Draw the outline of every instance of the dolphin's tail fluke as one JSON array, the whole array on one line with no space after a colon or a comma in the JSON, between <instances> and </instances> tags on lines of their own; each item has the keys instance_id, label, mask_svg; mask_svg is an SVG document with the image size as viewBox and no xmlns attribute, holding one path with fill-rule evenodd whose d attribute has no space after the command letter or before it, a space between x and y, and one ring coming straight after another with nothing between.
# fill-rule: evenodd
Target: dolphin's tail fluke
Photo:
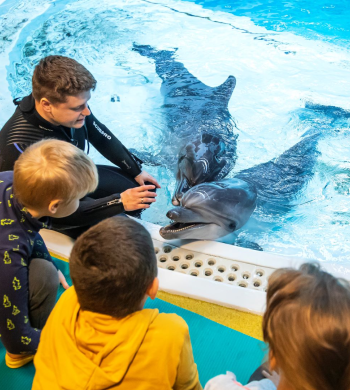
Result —
<instances>
[{"instance_id":1,"label":"dolphin's tail fluke","mask_svg":"<svg viewBox=\"0 0 350 390\"><path fill-rule=\"evenodd\" d=\"M171 50L158 50L149 45L139 45L133 42L133 51L137 52L141 55L154 60L157 74L163 80L163 88L162 93L170 95L173 97L183 96L190 96L188 97L199 96L209 98L211 102L219 102L220 107L226 109L236 84L236 80L234 76L229 76L225 82L219 86L214 88L208 86L203 83L187 70L183 63L176 60L174 55L177 49ZM186 102L183 98L182 105L186 104ZM192 102L191 97L187 102Z\"/></svg>"},{"instance_id":2,"label":"dolphin's tail fluke","mask_svg":"<svg viewBox=\"0 0 350 390\"><path fill-rule=\"evenodd\" d=\"M164 81L168 78L171 73L172 73L176 67L178 71L178 76L188 72L184 67L182 63L175 61L173 57L177 49L171 50L158 50L149 45L138 45L134 43L133 46L133 50L137 52L141 55L154 60L156 67L156 71L159 77ZM191 75L190 76L194 79L194 76Z\"/></svg>"},{"instance_id":3,"label":"dolphin's tail fluke","mask_svg":"<svg viewBox=\"0 0 350 390\"><path fill-rule=\"evenodd\" d=\"M328 116L336 118L350 118L350 111L339 107L318 104L311 102L306 102L305 104L305 108L313 110L317 112L322 113Z\"/></svg>"},{"instance_id":4,"label":"dolphin's tail fluke","mask_svg":"<svg viewBox=\"0 0 350 390\"><path fill-rule=\"evenodd\" d=\"M305 102L305 108L301 114L303 118L312 123L312 126L303 134L303 138L304 137L319 133L322 136L335 134L342 130L348 130L350 123L350 111L339 107L318 104L311 102Z\"/></svg>"},{"instance_id":5,"label":"dolphin's tail fluke","mask_svg":"<svg viewBox=\"0 0 350 390\"><path fill-rule=\"evenodd\" d=\"M132 50L137 52L141 55L156 60L168 60L172 59L172 58L175 53L177 49L171 50L173 51L167 50L157 50L151 46L149 45L138 45L134 43L133 44L133 48Z\"/></svg>"},{"instance_id":6,"label":"dolphin's tail fluke","mask_svg":"<svg viewBox=\"0 0 350 390\"><path fill-rule=\"evenodd\" d=\"M227 105L232 95L234 89L236 85L236 79L234 76L230 75L224 83L217 87L213 89L213 96L222 102L226 101L226 106Z\"/></svg>"}]
</instances>

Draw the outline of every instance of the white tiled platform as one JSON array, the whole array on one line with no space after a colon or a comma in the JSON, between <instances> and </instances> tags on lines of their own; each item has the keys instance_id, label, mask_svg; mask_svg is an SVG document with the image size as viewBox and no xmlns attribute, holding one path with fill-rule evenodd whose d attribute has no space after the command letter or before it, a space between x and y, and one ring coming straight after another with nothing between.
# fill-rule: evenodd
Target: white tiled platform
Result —
<instances>
[{"instance_id":1,"label":"white tiled platform","mask_svg":"<svg viewBox=\"0 0 350 390\"><path fill-rule=\"evenodd\" d=\"M166 241L159 234L159 226L144 221L136 220L147 228L152 236L158 263L160 290L167 292L213 303L220 305L258 314L262 314L264 310L268 277L275 269L283 267L298 267L304 260L286 256L281 256L211 241L187 241L176 240ZM68 259L74 240L62 234L47 230L42 230L41 233L51 253L59 257Z\"/></svg>"}]
</instances>

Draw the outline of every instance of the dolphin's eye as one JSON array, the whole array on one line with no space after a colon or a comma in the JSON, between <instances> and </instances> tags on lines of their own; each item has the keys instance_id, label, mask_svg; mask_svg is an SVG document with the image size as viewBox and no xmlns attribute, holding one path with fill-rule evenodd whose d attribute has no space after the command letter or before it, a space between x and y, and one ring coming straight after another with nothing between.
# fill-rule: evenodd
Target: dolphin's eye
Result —
<instances>
[{"instance_id":1,"label":"dolphin's eye","mask_svg":"<svg viewBox=\"0 0 350 390\"><path fill-rule=\"evenodd\" d=\"M229 224L229 228L233 230L235 230L236 226L236 224L237 223L233 222Z\"/></svg>"}]
</instances>

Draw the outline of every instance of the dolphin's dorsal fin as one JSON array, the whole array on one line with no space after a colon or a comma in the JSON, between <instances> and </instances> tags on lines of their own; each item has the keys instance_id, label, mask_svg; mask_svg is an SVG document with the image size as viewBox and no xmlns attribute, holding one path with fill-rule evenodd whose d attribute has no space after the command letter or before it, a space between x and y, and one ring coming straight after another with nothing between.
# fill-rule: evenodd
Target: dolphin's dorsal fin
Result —
<instances>
[{"instance_id":1,"label":"dolphin's dorsal fin","mask_svg":"<svg viewBox=\"0 0 350 390\"><path fill-rule=\"evenodd\" d=\"M227 79L224 83L219 86L215 88L213 88L213 94L215 98L219 100L224 101L228 104L234 89L236 85L236 78L232 75L227 78Z\"/></svg>"}]
</instances>

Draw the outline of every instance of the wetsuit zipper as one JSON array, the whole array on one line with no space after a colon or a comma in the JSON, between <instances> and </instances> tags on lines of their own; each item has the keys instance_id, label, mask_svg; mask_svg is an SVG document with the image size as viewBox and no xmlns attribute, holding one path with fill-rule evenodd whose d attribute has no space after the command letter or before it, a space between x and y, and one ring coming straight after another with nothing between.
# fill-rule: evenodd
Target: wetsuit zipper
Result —
<instances>
[{"instance_id":1,"label":"wetsuit zipper","mask_svg":"<svg viewBox=\"0 0 350 390\"><path fill-rule=\"evenodd\" d=\"M104 204L89 208L89 209L83 211L86 212L90 212L103 209L117 204L122 204L122 202L120 198L116 198Z\"/></svg>"}]
</instances>

